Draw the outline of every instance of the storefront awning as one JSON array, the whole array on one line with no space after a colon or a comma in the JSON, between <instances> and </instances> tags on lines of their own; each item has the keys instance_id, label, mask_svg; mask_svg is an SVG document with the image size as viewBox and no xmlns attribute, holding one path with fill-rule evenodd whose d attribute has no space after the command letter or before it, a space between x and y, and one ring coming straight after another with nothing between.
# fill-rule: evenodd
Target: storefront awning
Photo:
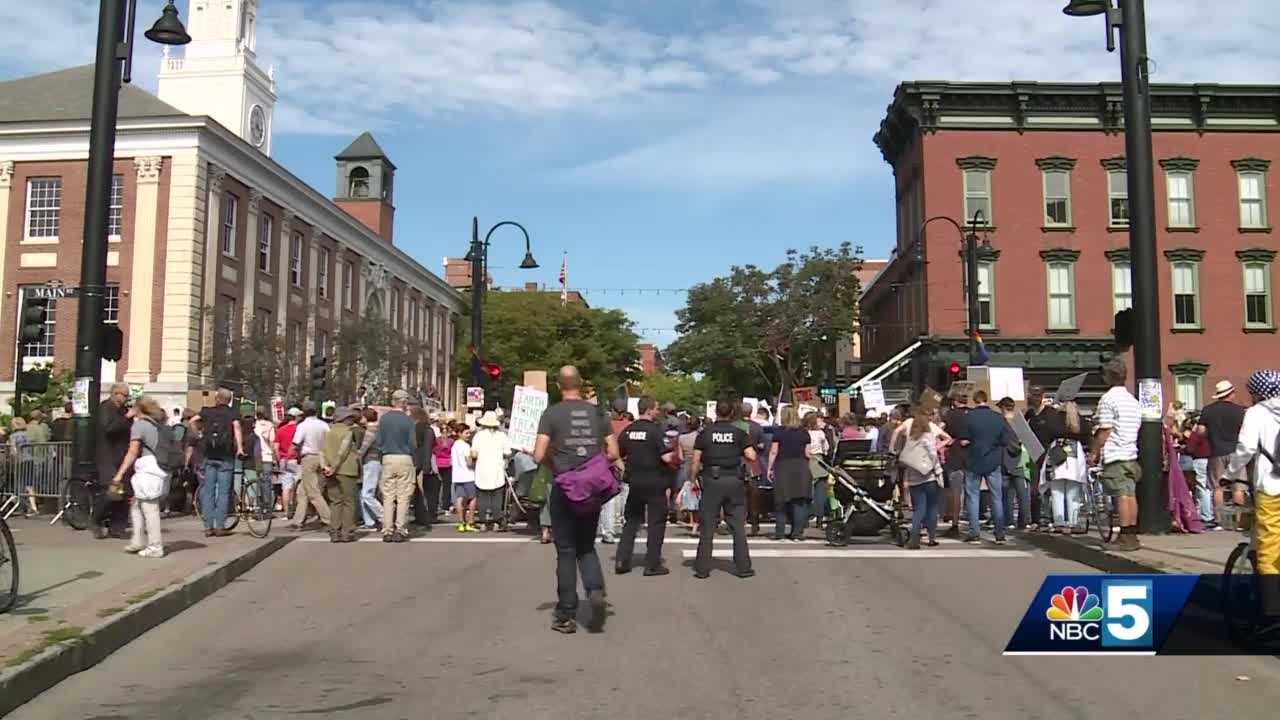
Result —
<instances>
[{"instance_id":1,"label":"storefront awning","mask_svg":"<svg viewBox=\"0 0 1280 720\"><path fill-rule=\"evenodd\" d=\"M848 392L852 393L860 390L865 383L883 378L893 374L909 362L914 352L922 346L923 341L916 341L886 361L869 373L862 376L848 388Z\"/></svg>"}]
</instances>

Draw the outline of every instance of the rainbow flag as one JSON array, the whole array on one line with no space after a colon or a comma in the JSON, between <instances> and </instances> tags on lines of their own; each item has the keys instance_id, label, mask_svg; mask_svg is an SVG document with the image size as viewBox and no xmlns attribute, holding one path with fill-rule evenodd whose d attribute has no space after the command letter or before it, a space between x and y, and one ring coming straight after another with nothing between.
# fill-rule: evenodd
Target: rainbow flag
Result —
<instances>
[{"instance_id":1,"label":"rainbow flag","mask_svg":"<svg viewBox=\"0 0 1280 720\"><path fill-rule=\"evenodd\" d=\"M985 366L989 363L990 358L985 348L983 340L980 334L976 332L974 334L975 345L972 358L970 360L970 366Z\"/></svg>"}]
</instances>

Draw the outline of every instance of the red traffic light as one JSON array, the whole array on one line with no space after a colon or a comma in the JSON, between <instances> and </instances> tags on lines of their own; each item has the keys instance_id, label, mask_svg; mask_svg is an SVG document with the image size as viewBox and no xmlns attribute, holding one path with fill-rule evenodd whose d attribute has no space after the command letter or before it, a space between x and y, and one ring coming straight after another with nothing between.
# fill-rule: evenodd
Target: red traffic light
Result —
<instances>
[{"instance_id":1,"label":"red traffic light","mask_svg":"<svg viewBox=\"0 0 1280 720\"><path fill-rule=\"evenodd\" d=\"M950 375L954 376L958 376L961 371L961 365L957 362L952 362L949 366L948 370Z\"/></svg>"},{"instance_id":2,"label":"red traffic light","mask_svg":"<svg viewBox=\"0 0 1280 720\"><path fill-rule=\"evenodd\" d=\"M491 364L486 366L486 370L492 380L496 381L499 380L502 371L500 366Z\"/></svg>"}]
</instances>

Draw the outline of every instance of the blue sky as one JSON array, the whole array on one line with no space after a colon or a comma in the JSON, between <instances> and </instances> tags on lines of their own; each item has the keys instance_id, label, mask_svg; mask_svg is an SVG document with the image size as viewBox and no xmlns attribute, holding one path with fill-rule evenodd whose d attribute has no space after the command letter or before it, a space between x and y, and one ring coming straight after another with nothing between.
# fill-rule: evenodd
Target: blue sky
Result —
<instances>
[{"instance_id":1,"label":"blue sky","mask_svg":"<svg viewBox=\"0 0 1280 720\"><path fill-rule=\"evenodd\" d=\"M361 131L371 129L397 166L397 244L437 271L443 256L465 253L472 214L488 225L509 218L529 228L542 269L519 272L518 232L496 237L491 263L499 286L534 281L556 288L561 254L567 251L571 287L619 289L685 288L747 262L772 267L788 248L851 242L882 258L894 242L892 175L870 140L897 83L903 80L1098 80L1118 78L1118 58L1104 51L1101 19L1070 19L1059 12L1066 0L736 0L260 0L259 57L275 69L281 99L274 125L274 157L325 193L333 192L332 156ZM1153 81L1266 82L1280 59L1274 39L1280 31L1272 0L1207 3L1196 0L1148 2L1151 53L1157 64ZM88 0L48 0L37 3L0 2L0 23L12 38L43 38L37 47L22 42L0 46L0 80L91 61L97 4ZM668 345L681 293L586 293L593 305L624 308L651 341ZM159 50L139 42L135 82L154 90ZM139 0L139 36L161 5L160 0Z\"/></svg>"}]
</instances>

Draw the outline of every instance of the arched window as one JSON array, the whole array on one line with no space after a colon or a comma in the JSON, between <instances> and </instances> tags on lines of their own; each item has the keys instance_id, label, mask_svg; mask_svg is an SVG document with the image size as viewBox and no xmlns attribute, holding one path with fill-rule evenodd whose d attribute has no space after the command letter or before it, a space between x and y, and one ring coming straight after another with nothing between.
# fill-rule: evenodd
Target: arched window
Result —
<instances>
[{"instance_id":1,"label":"arched window","mask_svg":"<svg viewBox=\"0 0 1280 720\"><path fill-rule=\"evenodd\" d=\"M348 196L354 198L363 198L368 197L370 192L369 173L367 169L363 167L355 167L349 174L349 191Z\"/></svg>"}]
</instances>

